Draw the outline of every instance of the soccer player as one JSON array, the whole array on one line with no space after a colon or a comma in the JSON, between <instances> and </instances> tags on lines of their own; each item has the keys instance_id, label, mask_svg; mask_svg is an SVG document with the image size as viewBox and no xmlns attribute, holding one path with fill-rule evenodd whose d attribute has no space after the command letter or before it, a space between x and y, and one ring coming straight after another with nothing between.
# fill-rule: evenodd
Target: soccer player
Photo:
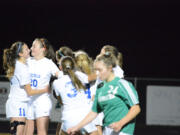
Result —
<instances>
[{"instance_id":1,"label":"soccer player","mask_svg":"<svg viewBox=\"0 0 180 135\"><path fill-rule=\"evenodd\" d=\"M44 38L36 38L33 42L31 49L31 53L32 57L28 62L31 76L31 83L32 83L31 87L34 89L40 89L49 84L52 76L57 76L60 72L53 60L55 60L55 54L52 46L48 40ZM47 135L48 129L49 118L52 106L52 103L50 97L50 93L46 93L44 94L32 97L29 103L28 110L28 118L27 116L28 122L26 132L27 135L33 135L34 129L34 120L36 120L37 130L37 134L40 135Z\"/></svg>"},{"instance_id":2,"label":"soccer player","mask_svg":"<svg viewBox=\"0 0 180 135\"><path fill-rule=\"evenodd\" d=\"M95 98L92 109L89 113L80 123L73 127L68 129L67 132L70 134L74 134L80 129L94 119L95 119L98 114L98 113L103 112L104 114L103 124L104 128L103 131L103 135L133 135L135 127L135 120L136 116L140 113L140 109L138 97L137 92L131 83L125 80L115 76L114 71L113 73L113 68L116 64L116 58L112 55L108 55L104 54L106 55L101 55L97 57L94 64L95 70L97 70L99 78L103 81L103 82L99 84L97 89L96 92Z\"/></svg>"},{"instance_id":3,"label":"soccer player","mask_svg":"<svg viewBox=\"0 0 180 135\"><path fill-rule=\"evenodd\" d=\"M29 96L37 95L38 94L47 93L49 90L48 85L45 86L37 91L36 89L32 90L31 85L30 74L28 69L27 60L28 59L30 55L30 51L26 43L22 42L19 41L12 44L13 45L9 48L4 50L3 59L3 67L6 71L6 75L10 81L10 91L7 102L6 103L6 117L11 119L10 120L10 133L12 134L23 135L27 113L27 105L29 100Z\"/></svg>"},{"instance_id":4,"label":"soccer player","mask_svg":"<svg viewBox=\"0 0 180 135\"><path fill-rule=\"evenodd\" d=\"M56 95L60 97L62 102L62 116L61 120L62 122L61 131L61 135L66 134L67 134L67 129L75 125L81 121L88 113L90 111L91 107L89 103L89 99L91 98L90 92L86 89L85 84L86 83L88 83L88 77L84 74L78 71L76 71L75 64L72 57L68 56L63 56L60 61L60 65L63 72L64 76L53 82L53 87L56 93ZM85 126L81 128L82 133L86 132L91 135L97 135L97 129L94 123L90 123Z\"/></svg>"}]
</instances>

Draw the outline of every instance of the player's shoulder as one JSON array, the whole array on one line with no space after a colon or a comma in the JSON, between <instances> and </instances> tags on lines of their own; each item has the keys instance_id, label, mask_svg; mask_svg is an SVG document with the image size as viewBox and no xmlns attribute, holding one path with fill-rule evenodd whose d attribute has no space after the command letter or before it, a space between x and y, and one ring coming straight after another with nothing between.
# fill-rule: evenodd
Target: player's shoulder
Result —
<instances>
[{"instance_id":1,"label":"player's shoulder","mask_svg":"<svg viewBox=\"0 0 180 135\"><path fill-rule=\"evenodd\" d=\"M44 57L43 60L45 62L52 63L52 60L48 58Z\"/></svg>"},{"instance_id":2,"label":"player's shoulder","mask_svg":"<svg viewBox=\"0 0 180 135\"><path fill-rule=\"evenodd\" d=\"M84 83L88 83L88 78L87 74L84 73L80 71L75 71L75 73L80 80Z\"/></svg>"},{"instance_id":3,"label":"player's shoulder","mask_svg":"<svg viewBox=\"0 0 180 135\"><path fill-rule=\"evenodd\" d=\"M62 77L55 80L57 83L61 83L61 84L66 82L70 80L70 77L67 75L63 75Z\"/></svg>"},{"instance_id":4,"label":"player's shoulder","mask_svg":"<svg viewBox=\"0 0 180 135\"><path fill-rule=\"evenodd\" d=\"M129 81L123 78L124 79L120 78L119 78L118 82L122 83L120 84L128 85L132 85L132 82Z\"/></svg>"},{"instance_id":5,"label":"player's shoulder","mask_svg":"<svg viewBox=\"0 0 180 135\"><path fill-rule=\"evenodd\" d=\"M88 76L86 74L82 72L77 70L76 72L75 70L75 74L79 76Z\"/></svg>"},{"instance_id":6,"label":"player's shoulder","mask_svg":"<svg viewBox=\"0 0 180 135\"><path fill-rule=\"evenodd\" d=\"M40 64L41 62L42 65L46 65L46 67L44 67L44 68L48 67L46 68L50 68L56 64L50 59L45 57L41 60Z\"/></svg>"},{"instance_id":7,"label":"player's shoulder","mask_svg":"<svg viewBox=\"0 0 180 135\"><path fill-rule=\"evenodd\" d=\"M22 73L28 69L28 68L27 64L22 63L17 60L16 63L15 73L17 71L18 72L22 72Z\"/></svg>"},{"instance_id":8,"label":"player's shoulder","mask_svg":"<svg viewBox=\"0 0 180 135\"><path fill-rule=\"evenodd\" d=\"M64 85L64 79L60 78L61 79L57 78L59 79L55 79L52 84L53 88L62 88Z\"/></svg>"},{"instance_id":9,"label":"player's shoulder","mask_svg":"<svg viewBox=\"0 0 180 135\"><path fill-rule=\"evenodd\" d=\"M53 85L57 85L57 84L61 83L60 79L56 79L53 81Z\"/></svg>"}]
</instances>

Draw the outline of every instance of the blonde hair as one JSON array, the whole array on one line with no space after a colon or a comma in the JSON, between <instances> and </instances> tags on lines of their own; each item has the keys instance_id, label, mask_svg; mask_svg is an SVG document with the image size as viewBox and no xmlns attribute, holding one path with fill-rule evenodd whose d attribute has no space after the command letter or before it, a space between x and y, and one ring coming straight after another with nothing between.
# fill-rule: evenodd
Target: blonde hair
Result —
<instances>
[{"instance_id":1,"label":"blonde hair","mask_svg":"<svg viewBox=\"0 0 180 135\"><path fill-rule=\"evenodd\" d=\"M93 67L92 69L93 65L92 67L93 63L92 58L89 57L87 53L81 50L79 52L78 50L75 54L75 57L76 63L79 69L83 72L87 74L91 74L93 71Z\"/></svg>"},{"instance_id":2,"label":"blonde hair","mask_svg":"<svg viewBox=\"0 0 180 135\"><path fill-rule=\"evenodd\" d=\"M123 65L123 56L121 52L119 52L118 55L117 59L118 63L118 64L122 69Z\"/></svg>"},{"instance_id":3,"label":"blonde hair","mask_svg":"<svg viewBox=\"0 0 180 135\"><path fill-rule=\"evenodd\" d=\"M102 61L107 67L112 66L113 69L116 65L116 60L115 56L109 53L105 53L104 55L99 55L96 57L95 62L100 61Z\"/></svg>"}]
</instances>

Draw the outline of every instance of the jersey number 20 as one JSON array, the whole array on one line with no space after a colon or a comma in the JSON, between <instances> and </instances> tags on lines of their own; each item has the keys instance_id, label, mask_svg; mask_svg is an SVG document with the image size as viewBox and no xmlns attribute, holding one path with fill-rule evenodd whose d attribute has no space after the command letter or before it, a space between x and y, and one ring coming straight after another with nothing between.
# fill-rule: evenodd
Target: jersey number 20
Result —
<instances>
[{"instance_id":1,"label":"jersey number 20","mask_svg":"<svg viewBox=\"0 0 180 135\"><path fill-rule=\"evenodd\" d=\"M35 79L31 79L31 86L33 87L37 87L38 81Z\"/></svg>"}]
</instances>

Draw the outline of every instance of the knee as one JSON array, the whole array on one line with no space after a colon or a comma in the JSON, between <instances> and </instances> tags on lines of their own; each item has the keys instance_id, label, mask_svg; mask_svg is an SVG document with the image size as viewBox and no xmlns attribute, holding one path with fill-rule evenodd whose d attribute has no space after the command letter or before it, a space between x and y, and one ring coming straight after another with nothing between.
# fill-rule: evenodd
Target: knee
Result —
<instances>
[{"instance_id":1,"label":"knee","mask_svg":"<svg viewBox=\"0 0 180 135\"><path fill-rule=\"evenodd\" d=\"M14 121L10 123L10 134L15 135L17 132L17 127L20 125L25 125L25 122L18 121ZM23 131L22 129L22 133L23 135Z\"/></svg>"}]
</instances>

